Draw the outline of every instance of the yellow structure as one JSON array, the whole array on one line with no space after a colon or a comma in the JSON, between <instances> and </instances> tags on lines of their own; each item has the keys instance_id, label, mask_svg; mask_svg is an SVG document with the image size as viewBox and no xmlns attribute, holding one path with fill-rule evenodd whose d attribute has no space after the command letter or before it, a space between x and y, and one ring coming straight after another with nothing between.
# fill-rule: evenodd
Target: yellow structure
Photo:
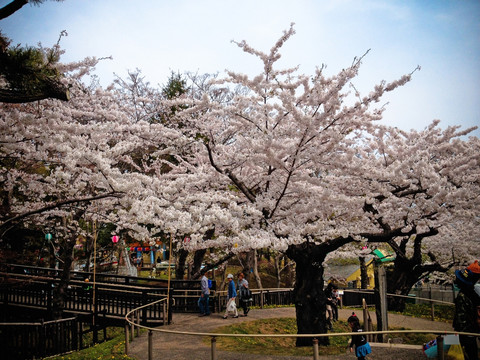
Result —
<instances>
[{"instance_id":1,"label":"yellow structure","mask_svg":"<svg viewBox=\"0 0 480 360\"><path fill-rule=\"evenodd\" d=\"M368 283L367 288L372 290L375 286L374 273L374 258L371 259L371 260L366 263L368 279ZM360 288L361 286L361 274L360 267L350 275L346 278L347 283L354 283L353 287L356 288Z\"/></svg>"},{"instance_id":2,"label":"yellow structure","mask_svg":"<svg viewBox=\"0 0 480 360\"><path fill-rule=\"evenodd\" d=\"M379 249L376 249L372 251L374 257L366 263L367 270L368 282L367 288L372 290L375 286L374 269L374 262L376 261L380 263L385 263L393 261L395 258L394 254L386 251L383 251ZM361 272L360 267L350 275L346 278L347 284L352 283L354 288L361 288Z\"/></svg>"}]
</instances>

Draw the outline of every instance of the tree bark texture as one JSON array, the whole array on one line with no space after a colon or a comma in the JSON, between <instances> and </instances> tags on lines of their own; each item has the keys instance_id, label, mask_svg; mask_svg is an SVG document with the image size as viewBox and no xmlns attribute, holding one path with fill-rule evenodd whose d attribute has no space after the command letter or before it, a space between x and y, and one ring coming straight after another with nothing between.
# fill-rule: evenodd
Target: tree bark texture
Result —
<instances>
[{"instance_id":1,"label":"tree bark texture","mask_svg":"<svg viewBox=\"0 0 480 360\"><path fill-rule=\"evenodd\" d=\"M253 270L253 274L255 278L258 290L259 289L263 289L263 285L262 284L260 275L258 269L258 254L257 250L254 250L254 261Z\"/></svg>"},{"instance_id":2,"label":"tree bark texture","mask_svg":"<svg viewBox=\"0 0 480 360\"><path fill-rule=\"evenodd\" d=\"M177 260L175 268L175 277L177 280L181 280L184 278L186 261L188 255L188 251L181 248L178 252L177 256Z\"/></svg>"},{"instance_id":3,"label":"tree bark texture","mask_svg":"<svg viewBox=\"0 0 480 360\"><path fill-rule=\"evenodd\" d=\"M71 275L71 269L73 261L73 251L75 243L75 238L73 237L65 242L63 257L63 267L59 283L54 289L53 293L52 308L52 316L54 320L62 319L63 311L65 307L67 287L68 287Z\"/></svg>"},{"instance_id":4,"label":"tree bark texture","mask_svg":"<svg viewBox=\"0 0 480 360\"><path fill-rule=\"evenodd\" d=\"M360 263L361 283L361 289L367 289L369 281L368 280L368 273L365 259L364 255L359 257Z\"/></svg>"},{"instance_id":5,"label":"tree bark texture","mask_svg":"<svg viewBox=\"0 0 480 360\"><path fill-rule=\"evenodd\" d=\"M287 256L296 263L296 279L294 289L294 297L296 312L297 327L299 334L318 334L327 332L326 309L326 297L324 293L324 281L323 276L324 272L323 263L328 250L323 246L313 243L306 242L298 245L290 245L287 251ZM313 338L297 338L296 342L296 346L312 346ZM328 345L330 340L326 337L318 338L320 345Z\"/></svg>"}]
</instances>

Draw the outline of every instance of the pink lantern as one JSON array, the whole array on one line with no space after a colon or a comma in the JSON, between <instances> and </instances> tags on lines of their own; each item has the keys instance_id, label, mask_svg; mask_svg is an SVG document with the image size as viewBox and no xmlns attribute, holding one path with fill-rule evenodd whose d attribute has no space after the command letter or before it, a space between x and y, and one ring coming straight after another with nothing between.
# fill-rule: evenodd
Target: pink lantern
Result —
<instances>
[{"instance_id":1,"label":"pink lantern","mask_svg":"<svg viewBox=\"0 0 480 360\"><path fill-rule=\"evenodd\" d=\"M119 236L115 235L113 236L112 237L112 241L115 245L119 240Z\"/></svg>"}]
</instances>

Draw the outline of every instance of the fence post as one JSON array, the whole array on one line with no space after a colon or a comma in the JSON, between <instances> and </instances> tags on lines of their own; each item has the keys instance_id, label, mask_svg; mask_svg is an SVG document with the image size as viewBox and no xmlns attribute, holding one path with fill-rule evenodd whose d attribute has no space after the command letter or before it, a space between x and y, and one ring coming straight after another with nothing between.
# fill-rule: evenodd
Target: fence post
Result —
<instances>
[{"instance_id":1,"label":"fence post","mask_svg":"<svg viewBox=\"0 0 480 360\"><path fill-rule=\"evenodd\" d=\"M166 321L166 304L164 301L162 304L162 309L163 321L163 325L165 325ZM167 300L168 302L168 299Z\"/></svg>"},{"instance_id":2,"label":"fence post","mask_svg":"<svg viewBox=\"0 0 480 360\"><path fill-rule=\"evenodd\" d=\"M40 352L43 358L44 356L45 358L47 351L46 342L47 338L46 333L46 328L43 319L41 320L40 331L40 343L41 348Z\"/></svg>"},{"instance_id":3,"label":"fence post","mask_svg":"<svg viewBox=\"0 0 480 360\"><path fill-rule=\"evenodd\" d=\"M47 311L50 315L52 311L53 288L53 281L48 281L47 284L47 288L45 292L45 293L47 297Z\"/></svg>"},{"instance_id":4,"label":"fence post","mask_svg":"<svg viewBox=\"0 0 480 360\"><path fill-rule=\"evenodd\" d=\"M133 342L134 338L134 333L135 327L133 323L135 322L135 314L132 314L132 319L131 317L132 324L130 324L130 341Z\"/></svg>"},{"instance_id":5,"label":"fence post","mask_svg":"<svg viewBox=\"0 0 480 360\"><path fill-rule=\"evenodd\" d=\"M385 267L375 264L375 299L377 322L377 330L382 331L388 330L388 323L387 300L387 293L386 276ZM378 334L377 338L379 342L383 342L384 338L383 334Z\"/></svg>"},{"instance_id":6,"label":"fence post","mask_svg":"<svg viewBox=\"0 0 480 360\"><path fill-rule=\"evenodd\" d=\"M72 347L71 351L72 350L78 350L78 319L76 316L72 322L71 329Z\"/></svg>"},{"instance_id":7,"label":"fence post","mask_svg":"<svg viewBox=\"0 0 480 360\"><path fill-rule=\"evenodd\" d=\"M431 320L434 321L435 319L434 303L433 301L430 301L431 307ZM430 289L429 296L430 300L432 300L432 288L430 284Z\"/></svg>"},{"instance_id":8,"label":"fence post","mask_svg":"<svg viewBox=\"0 0 480 360\"><path fill-rule=\"evenodd\" d=\"M212 336L211 341L211 360L217 360L216 347L216 337L214 336Z\"/></svg>"},{"instance_id":9,"label":"fence post","mask_svg":"<svg viewBox=\"0 0 480 360\"><path fill-rule=\"evenodd\" d=\"M260 308L263 309L264 303L263 289L260 289Z\"/></svg>"},{"instance_id":10,"label":"fence post","mask_svg":"<svg viewBox=\"0 0 480 360\"><path fill-rule=\"evenodd\" d=\"M316 339L315 337L313 340L313 359L315 360L319 360L318 342L318 341L317 337Z\"/></svg>"},{"instance_id":11,"label":"fence post","mask_svg":"<svg viewBox=\"0 0 480 360\"><path fill-rule=\"evenodd\" d=\"M368 316L368 311L366 302L365 298L362 298L363 316L363 320L364 324L363 325L364 331L367 332L369 331ZM366 337L369 342L371 341L371 335L367 335Z\"/></svg>"},{"instance_id":12,"label":"fence post","mask_svg":"<svg viewBox=\"0 0 480 360\"><path fill-rule=\"evenodd\" d=\"M148 337L148 360L152 360L153 358L153 331L151 330L149 330Z\"/></svg>"},{"instance_id":13,"label":"fence post","mask_svg":"<svg viewBox=\"0 0 480 360\"><path fill-rule=\"evenodd\" d=\"M127 322L125 322L125 355L128 355L129 351L129 323Z\"/></svg>"},{"instance_id":14,"label":"fence post","mask_svg":"<svg viewBox=\"0 0 480 360\"><path fill-rule=\"evenodd\" d=\"M145 290L142 290L142 305L146 305L148 301L147 290L143 289ZM144 323L144 325L147 321L147 310L148 309L144 308L142 310L142 323ZM137 316L137 323L140 324L139 317L139 313ZM138 337L138 332L137 335Z\"/></svg>"},{"instance_id":15,"label":"fence post","mask_svg":"<svg viewBox=\"0 0 480 360\"><path fill-rule=\"evenodd\" d=\"M441 335L437 337L437 356L438 360L444 360L444 340L442 336Z\"/></svg>"},{"instance_id":16,"label":"fence post","mask_svg":"<svg viewBox=\"0 0 480 360\"><path fill-rule=\"evenodd\" d=\"M79 350L83 349L83 323L80 318L79 320L79 324L78 326L79 328Z\"/></svg>"},{"instance_id":17,"label":"fence post","mask_svg":"<svg viewBox=\"0 0 480 360\"><path fill-rule=\"evenodd\" d=\"M140 333L140 327L137 326L136 329L136 337L139 337ZM137 314L136 319L138 325L140 322L140 314L137 310Z\"/></svg>"}]
</instances>

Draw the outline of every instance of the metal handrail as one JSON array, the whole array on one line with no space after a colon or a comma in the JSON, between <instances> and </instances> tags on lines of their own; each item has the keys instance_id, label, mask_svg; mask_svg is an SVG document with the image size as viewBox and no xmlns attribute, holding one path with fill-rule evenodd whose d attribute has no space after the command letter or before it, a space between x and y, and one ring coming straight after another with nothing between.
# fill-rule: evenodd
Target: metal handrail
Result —
<instances>
[{"instance_id":1,"label":"metal handrail","mask_svg":"<svg viewBox=\"0 0 480 360\"><path fill-rule=\"evenodd\" d=\"M125 329L125 354L128 355L128 326L132 326L132 336L133 334L133 328L136 327L148 330L148 360L153 359L153 331L157 332L182 335L209 337L211 338L211 360L217 360L215 346L217 337L242 337L261 338L265 337L272 338L313 338L313 356L314 360L318 359L318 338L327 337L334 337L343 336L348 337L354 335L358 335L358 332L336 333L310 334L236 334L214 333L183 331L154 328L136 323L128 318L133 314L142 309L167 299L161 299L152 303L144 305L130 311L124 316L127 323ZM444 342L440 337L442 335L455 335L478 336L480 335L475 333L441 330L433 330L397 330L375 331L363 331L362 335L373 335L417 333L425 333L438 335L437 340ZM133 340L133 336L130 338Z\"/></svg>"}]
</instances>

